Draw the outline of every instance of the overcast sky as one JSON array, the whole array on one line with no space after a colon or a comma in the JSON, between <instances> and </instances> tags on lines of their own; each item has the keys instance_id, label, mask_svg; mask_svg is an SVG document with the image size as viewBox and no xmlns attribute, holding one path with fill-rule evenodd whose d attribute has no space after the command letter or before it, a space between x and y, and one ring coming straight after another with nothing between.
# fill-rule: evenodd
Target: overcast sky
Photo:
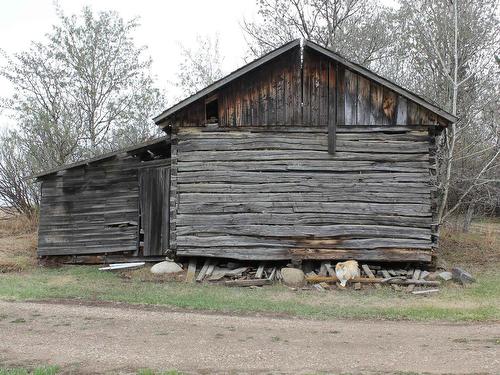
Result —
<instances>
[{"instance_id":1,"label":"overcast sky","mask_svg":"<svg viewBox=\"0 0 500 375\"><path fill-rule=\"evenodd\" d=\"M255 0L217 0L213 1L195 0L165 0L161 1L145 0L59 0L58 3L67 15L79 12L83 6L88 5L95 10L116 10L125 19L140 17L140 26L134 35L138 44L148 46L148 52L153 60L153 72L157 77L159 86L170 91L170 96L176 96L168 82L174 79L179 61L179 41L188 47L193 45L197 35L213 35L219 32L221 52L224 57L224 70L230 72L244 63L242 59L246 50L246 46L240 25L244 17L249 18L255 17L257 8ZM57 22L53 0L0 0L0 48L10 54L26 50L32 41L43 41L46 33L51 31L51 26ZM4 80L0 80L0 97L10 95L12 91ZM0 128L14 125L3 113L0 117Z\"/></svg>"}]
</instances>

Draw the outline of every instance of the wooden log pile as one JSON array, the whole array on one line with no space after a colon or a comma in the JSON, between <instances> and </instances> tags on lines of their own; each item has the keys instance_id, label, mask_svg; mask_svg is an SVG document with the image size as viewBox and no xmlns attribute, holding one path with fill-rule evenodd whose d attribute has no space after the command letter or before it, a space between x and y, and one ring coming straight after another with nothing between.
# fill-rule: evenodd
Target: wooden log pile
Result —
<instances>
[{"instance_id":1,"label":"wooden log pile","mask_svg":"<svg viewBox=\"0 0 500 375\"><path fill-rule=\"evenodd\" d=\"M267 285L281 281L280 267L276 265L267 265L263 262L256 265L254 264L249 265L242 263L229 261L227 262L219 262L214 259L205 259L202 266L198 271L196 258L191 258L187 267L186 282L202 282L219 283L230 286L254 287Z\"/></svg>"},{"instance_id":2,"label":"wooden log pile","mask_svg":"<svg viewBox=\"0 0 500 375\"><path fill-rule=\"evenodd\" d=\"M425 279L431 274L427 271L418 269L386 269L379 265L371 266L365 264L361 264L361 276L349 281L353 285L355 290L359 290L369 285L373 285L378 289L385 285L390 286L397 291L401 291L404 285L407 291L416 294L421 294L434 293L438 291L437 289L421 290L414 291L415 287L435 287L441 285L440 281ZM323 262L318 275L313 271L306 274L306 281L314 286L326 283L332 283L338 285L338 279L331 264ZM328 275L324 275L323 268L328 270Z\"/></svg>"},{"instance_id":3,"label":"wooden log pile","mask_svg":"<svg viewBox=\"0 0 500 375\"><path fill-rule=\"evenodd\" d=\"M284 281L280 270L285 266L283 262L246 262L224 261L213 259L202 260L195 258L190 258L187 268L186 282L202 282L223 284L227 286L258 287ZM373 286L378 289L384 286L391 287L398 291L406 291L415 294L426 294L438 292L436 288L440 285L440 281L428 280L429 272L424 270L410 268L404 269L387 269L379 265L373 265L361 264L360 276L349 281L347 287L359 290ZM335 264L323 260L316 268L310 263L304 263L303 268L307 285L303 288L323 291L329 289L341 288L335 272Z\"/></svg>"}]
</instances>

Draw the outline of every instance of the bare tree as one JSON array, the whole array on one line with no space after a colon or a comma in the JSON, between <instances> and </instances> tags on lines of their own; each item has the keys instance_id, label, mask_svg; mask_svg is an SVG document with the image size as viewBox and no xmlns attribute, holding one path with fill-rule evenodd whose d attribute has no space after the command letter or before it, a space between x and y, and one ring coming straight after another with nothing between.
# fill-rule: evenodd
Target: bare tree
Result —
<instances>
[{"instance_id":1,"label":"bare tree","mask_svg":"<svg viewBox=\"0 0 500 375\"><path fill-rule=\"evenodd\" d=\"M222 69L223 57L221 57L219 43L219 38L217 34L212 38L208 36L203 37L198 35L196 39L196 46L193 48L188 48L181 44L179 44L181 51L182 61L179 67L174 84L178 87L184 96L189 96L209 85L219 79L223 77L224 73Z\"/></svg>"},{"instance_id":2,"label":"bare tree","mask_svg":"<svg viewBox=\"0 0 500 375\"><path fill-rule=\"evenodd\" d=\"M246 35L251 57L257 57L293 39L301 37L315 42L326 48L334 50L352 60L365 65L376 62L390 54L391 47L394 43L389 26L394 12L376 1L358 0L261 0L257 2L259 19L255 21L244 20L242 26Z\"/></svg>"},{"instance_id":3,"label":"bare tree","mask_svg":"<svg viewBox=\"0 0 500 375\"><path fill-rule=\"evenodd\" d=\"M3 203L0 207L4 206L11 210L13 209L20 214L24 214L31 218L36 217L39 200L39 191L37 186L24 179L23 177L33 172L30 163L26 159L21 148L18 147L18 142L15 132L4 134L0 136L0 199Z\"/></svg>"},{"instance_id":4,"label":"bare tree","mask_svg":"<svg viewBox=\"0 0 500 375\"><path fill-rule=\"evenodd\" d=\"M124 21L116 12L104 12L94 13L86 6L79 15L67 16L58 8L59 22L44 42L33 43L29 50L10 56L3 54L7 61L0 69L0 74L12 84L15 94L8 98L2 98L0 105L9 111L17 124L17 130L2 139L0 174L1 181L0 198L26 213L27 207L37 203L34 186L28 181L20 180L25 176L58 165L70 162L153 137L158 131L151 119L163 105L163 95L154 85L154 78L151 73L151 59L145 55L145 48L135 46L132 34L138 25L136 20Z\"/></svg>"},{"instance_id":5,"label":"bare tree","mask_svg":"<svg viewBox=\"0 0 500 375\"><path fill-rule=\"evenodd\" d=\"M82 155L91 155L113 147L113 135L123 126L128 127L138 123L149 123L154 128L150 118L163 100L159 90L154 87L150 69L152 60L144 55L145 47L136 47L131 35L138 25L136 20L124 21L116 12L100 12L95 14L86 6L79 15L67 16L58 8L59 21L45 43L34 43L29 51L14 55L0 71L13 85L16 95L6 102L20 123L37 128L40 123L49 128L48 135L56 143L52 147L60 150L56 163L64 162L75 154L75 148L80 147ZM143 140L151 135L150 130L135 141ZM144 106L151 111L145 117Z\"/></svg>"},{"instance_id":6,"label":"bare tree","mask_svg":"<svg viewBox=\"0 0 500 375\"><path fill-rule=\"evenodd\" d=\"M495 95L491 87L491 81L498 83L498 65L494 62L500 46L499 22L497 14L498 0L488 0L468 1L462 0L401 0L399 19L403 29L405 54L412 71L411 80L405 83L430 100L443 106L461 119L445 130L442 142L439 189L441 196L439 210L439 224L456 210L464 199L474 191L486 173L495 166L498 155L498 133L493 117L485 121L485 113L494 103ZM463 191L461 193L455 192L455 204L448 210L450 187ZM472 164L474 176L470 175ZM467 165L465 169L459 167Z\"/></svg>"}]
</instances>

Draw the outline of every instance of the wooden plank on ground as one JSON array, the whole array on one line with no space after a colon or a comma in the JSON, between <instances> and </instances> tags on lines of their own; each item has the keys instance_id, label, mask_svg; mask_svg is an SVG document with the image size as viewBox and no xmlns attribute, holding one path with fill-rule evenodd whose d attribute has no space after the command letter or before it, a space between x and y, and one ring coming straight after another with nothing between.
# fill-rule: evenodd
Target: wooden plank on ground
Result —
<instances>
[{"instance_id":1,"label":"wooden plank on ground","mask_svg":"<svg viewBox=\"0 0 500 375\"><path fill-rule=\"evenodd\" d=\"M258 286L262 286L271 284L271 281L267 279L249 279L245 280L229 280L224 282L224 285L229 286L238 286L243 287Z\"/></svg>"},{"instance_id":2,"label":"wooden plank on ground","mask_svg":"<svg viewBox=\"0 0 500 375\"><path fill-rule=\"evenodd\" d=\"M413 275L412 279L409 281L419 280L421 272L421 270L419 269L415 269ZM414 288L415 288L415 284L410 284L409 286L408 284L407 291L409 292L413 292Z\"/></svg>"},{"instance_id":3,"label":"wooden plank on ground","mask_svg":"<svg viewBox=\"0 0 500 375\"><path fill-rule=\"evenodd\" d=\"M386 270L381 270L382 274L385 279L387 279L391 278L391 277L390 273ZM400 287L398 285L394 284L392 284L391 287L396 291L398 291Z\"/></svg>"},{"instance_id":4,"label":"wooden plank on ground","mask_svg":"<svg viewBox=\"0 0 500 375\"><path fill-rule=\"evenodd\" d=\"M329 264L329 262L321 262L320 273L319 271L319 276L327 276L328 274L327 264Z\"/></svg>"},{"instance_id":5,"label":"wooden plank on ground","mask_svg":"<svg viewBox=\"0 0 500 375\"><path fill-rule=\"evenodd\" d=\"M335 270L332 265L328 262L327 262L325 266L327 270L327 275L330 276L335 276L336 274L335 275Z\"/></svg>"},{"instance_id":6,"label":"wooden plank on ground","mask_svg":"<svg viewBox=\"0 0 500 375\"><path fill-rule=\"evenodd\" d=\"M211 276L213 272L215 267L215 263L211 263L208 268L206 272L205 277L207 277Z\"/></svg>"},{"instance_id":7,"label":"wooden plank on ground","mask_svg":"<svg viewBox=\"0 0 500 375\"><path fill-rule=\"evenodd\" d=\"M196 279L197 282L199 282L203 281L204 278L210 265L211 261L208 259L206 260L205 260L204 264L198 275Z\"/></svg>"},{"instance_id":8,"label":"wooden plank on ground","mask_svg":"<svg viewBox=\"0 0 500 375\"><path fill-rule=\"evenodd\" d=\"M256 272L255 277L257 279L261 279L263 275L264 269L265 264L263 262L261 263L260 263Z\"/></svg>"},{"instance_id":9,"label":"wooden plank on ground","mask_svg":"<svg viewBox=\"0 0 500 375\"><path fill-rule=\"evenodd\" d=\"M196 267L196 258L190 258L189 261L188 270L186 276L186 282L190 282L191 283L195 281Z\"/></svg>"},{"instance_id":10,"label":"wooden plank on ground","mask_svg":"<svg viewBox=\"0 0 500 375\"><path fill-rule=\"evenodd\" d=\"M374 284L389 284L408 285L412 284L426 286L438 286L442 284L438 281L418 280L406 280L398 278L397 277L389 280L382 278L357 277L349 281L356 283L356 282ZM306 281L310 283L329 282L337 282L338 278L335 276L325 276L327 277L319 276L306 276Z\"/></svg>"},{"instance_id":11,"label":"wooden plank on ground","mask_svg":"<svg viewBox=\"0 0 500 375\"><path fill-rule=\"evenodd\" d=\"M364 264L363 263L362 268L363 270L368 277L368 278L373 279L375 279L375 276L371 270L368 265ZM382 287L378 284L375 284L375 286L378 290L379 289Z\"/></svg>"},{"instance_id":12,"label":"wooden plank on ground","mask_svg":"<svg viewBox=\"0 0 500 375\"><path fill-rule=\"evenodd\" d=\"M268 280L269 280L273 281L276 277L277 272L276 267L273 267L268 278Z\"/></svg>"}]
</instances>

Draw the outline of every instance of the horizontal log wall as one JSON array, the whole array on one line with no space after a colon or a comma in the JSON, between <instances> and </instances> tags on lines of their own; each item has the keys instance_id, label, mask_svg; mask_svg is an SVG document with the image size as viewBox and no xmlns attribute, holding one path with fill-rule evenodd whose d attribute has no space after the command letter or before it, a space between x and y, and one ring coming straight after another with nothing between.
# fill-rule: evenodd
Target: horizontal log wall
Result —
<instances>
[{"instance_id":1,"label":"horizontal log wall","mask_svg":"<svg viewBox=\"0 0 500 375\"><path fill-rule=\"evenodd\" d=\"M89 254L121 252L133 252L138 250L139 193L138 168L147 165L131 157L119 157L82 167L70 169L44 178L41 185L42 191L39 232L38 256L55 255ZM116 224L130 222L130 226L121 226ZM164 161L169 165L169 159Z\"/></svg>"},{"instance_id":2,"label":"horizontal log wall","mask_svg":"<svg viewBox=\"0 0 500 375\"><path fill-rule=\"evenodd\" d=\"M429 163L430 135L425 127L377 127L339 126L337 137L337 153L331 156L327 149L327 129L317 127L255 128L210 131L198 128L179 128L176 137L176 191L175 228L177 254L181 256L206 256L242 259L287 259L302 253L303 258L323 257L345 259L429 261L432 247Z\"/></svg>"}]
</instances>

